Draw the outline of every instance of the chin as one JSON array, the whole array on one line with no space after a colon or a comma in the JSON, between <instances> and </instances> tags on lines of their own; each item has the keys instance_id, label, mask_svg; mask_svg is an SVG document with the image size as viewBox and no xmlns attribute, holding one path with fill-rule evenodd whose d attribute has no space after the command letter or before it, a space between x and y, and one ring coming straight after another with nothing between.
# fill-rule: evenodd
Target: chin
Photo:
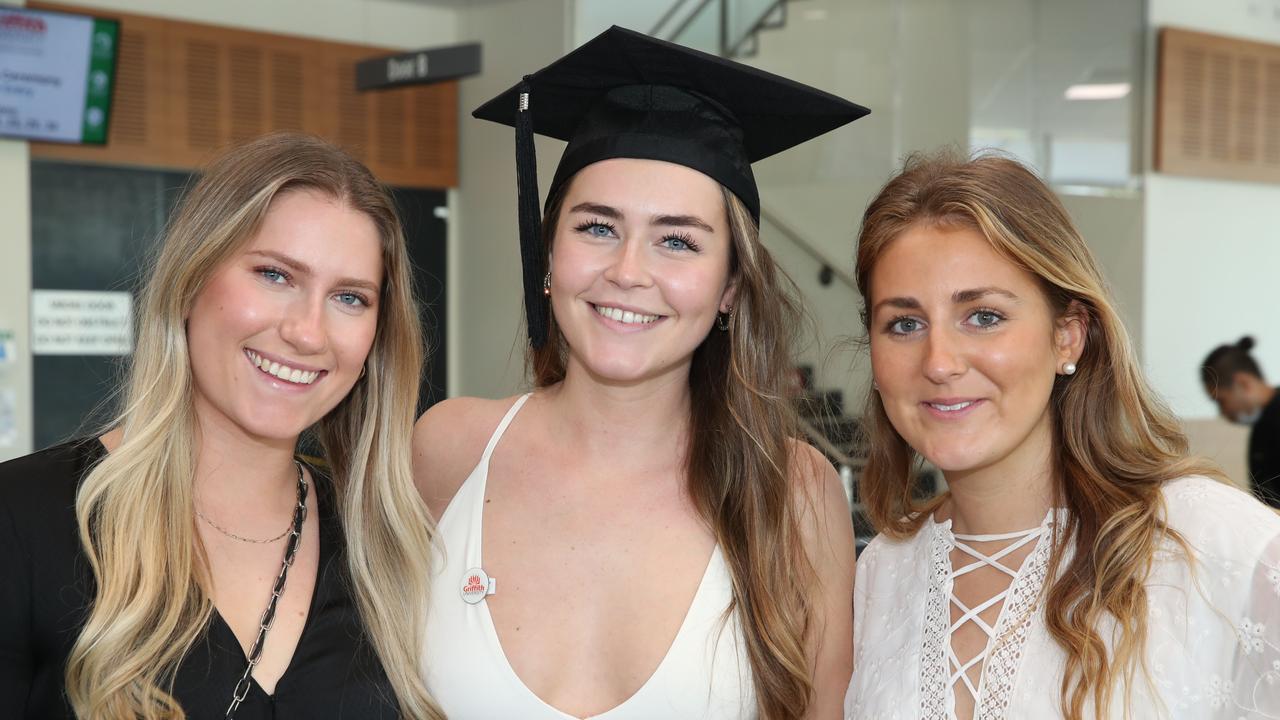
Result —
<instances>
[{"instance_id":1,"label":"chin","mask_svg":"<svg viewBox=\"0 0 1280 720\"><path fill-rule=\"evenodd\" d=\"M961 473L978 469L990 464L992 452L986 448L976 448L971 445L947 445L943 446L933 445L920 452L922 456L944 473Z\"/></svg>"}]
</instances>

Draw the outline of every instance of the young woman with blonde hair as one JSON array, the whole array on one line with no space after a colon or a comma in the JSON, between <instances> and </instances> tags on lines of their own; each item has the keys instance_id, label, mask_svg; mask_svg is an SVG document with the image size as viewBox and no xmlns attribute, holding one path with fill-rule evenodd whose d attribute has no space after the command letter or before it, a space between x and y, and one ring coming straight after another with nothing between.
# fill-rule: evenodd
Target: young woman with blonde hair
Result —
<instances>
[{"instance_id":1,"label":"young woman with blonde hair","mask_svg":"<svg viewBox=\"0 0 1280 720\"><path fill-rule=\"evenodd\" d=\"M1214 468L1190 456L1177 420L1149 387L1093 257L1057 198L1034 174L1012 160L990 156L967 160L944 156L912 158L866 209L857 248L857 272L875 384L866 408L871 454L860 483L861 496L880 533L859 558L855 596L855 671L846 706L846 717L999 718L1276 718L1280 710L1280 517L1220 479ZM922 458L941 469L949 490L925 502L915 500L914 471Z\"/></svg>"},{"instance_id":2,"label":"young woman with blonde hair","mask_svg":"<svg viewBox=\"0 0 1280 720\"><path fill-rule=\"evenodd\" d=\"M422 681L417 655L423 638L432 525L411 478L409 443L423 355L403 236L390 196L362 164L320 140L283 132L232 149L211 165L178 206L138 302L137 339L117 418L105 434L62 444L0 466L0 712L15 718L442 718ZM295 459L302 432L313 431L327 463L323 471Z\"/></svg>"}]
</instances>

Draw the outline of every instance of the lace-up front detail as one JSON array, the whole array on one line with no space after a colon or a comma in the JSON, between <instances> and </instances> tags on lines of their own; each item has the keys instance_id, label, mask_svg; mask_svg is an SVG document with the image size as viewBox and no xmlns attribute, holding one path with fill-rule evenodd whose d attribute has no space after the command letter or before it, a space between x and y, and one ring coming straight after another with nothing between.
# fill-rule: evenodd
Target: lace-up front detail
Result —
<instances>
[{"instance_id":1,"label":"lace-up front detail","mask_svg":"<svg viewBox=\"0 0 1280 720\"><path fill-rule=\"evenodd\" d=\"M1005 718L1027 633L1045 577L1051 542L1041 540L1049 536L1054 516L1051 511L1039 527L1024 531L991 535L952 534L949 522L934 525L931 559L933 564L927 600L921 683L923 718L955 720L959 717L992 720ZM964 592L957 592L957 582L965 586ZM956 642L959 635L967 637L965 643ZM974 643L981 643L981 647L973 653Z\"/></svg>"}]
</instances>

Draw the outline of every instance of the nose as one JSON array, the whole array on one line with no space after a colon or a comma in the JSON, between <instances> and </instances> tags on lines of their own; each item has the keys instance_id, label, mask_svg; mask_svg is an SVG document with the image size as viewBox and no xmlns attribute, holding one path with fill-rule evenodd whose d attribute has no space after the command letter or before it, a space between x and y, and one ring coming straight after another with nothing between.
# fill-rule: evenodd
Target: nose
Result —
<instances>
[{"instance_id":1,"label":"nose","mask_svg":"<svg viewBox=\"0 0 1280 720\"><path fill-rule=\"evenodd\" d=\"M631 238L619 244L611 263L604 273L605 279L622 288L642 287L651 284L652 280L648 263L647 244L638 238Z\"/></svg>"},{"instance_id":2,"label":"nose","mask_svg":"<svg viewBox=\"0 0 1280 720\"><path fill-rule=\"evenodd\" d=\"M944 329L935 329L931 330L925 339L925 350L922 369L928 379L937 384L944 384L964 374L967 369L967 364L964 359L960 342Z\"/></svg>"},{"instance_id":3,"label":"nose","mask_svg":"<svg viewBox=\"0 0 1280 720\"><path fill-rule=\"evenodd\" d=\"M301 354L313 355L324 351L327 346L327 333L324 298L314 298L306 296L300 296L288 306L279 326L279 332L282 339Z\"/></svg>"}]
</instances>

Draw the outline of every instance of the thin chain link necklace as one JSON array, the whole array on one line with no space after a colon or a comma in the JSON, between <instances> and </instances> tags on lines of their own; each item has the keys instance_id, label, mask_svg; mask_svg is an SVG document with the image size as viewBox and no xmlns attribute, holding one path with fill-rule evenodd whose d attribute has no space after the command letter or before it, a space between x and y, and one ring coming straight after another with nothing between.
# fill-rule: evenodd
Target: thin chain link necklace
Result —
<instances>
[{"instance_id":1,"label":"thin chain link necklace","mask_svg":"<svg viewBox=\"0 0 1280 720\"><path fill-rule=\"evenodd\" d=\"M279 600L284 591L288 572L294 561L300 542L307 513L306 503L308 492L308 485L305 479L301 463L295 460L298 472L297 502L292 523L286 533L289 537L286 546L280 572L272 587L271 596L261 619L257 635L249 653L247 667L235 687L232 700L225 713L224 720L233 720L235 712L246 697L251 686L251 674L260 660L267 633L274 621ZM214 525L215 528L229 535L226 531ZM249 542L270 542L262 541L245 540ZM241 540L246 539L231 535Z\"/></svg>"},{"instance_id":2,"label":"thin chain link necklace","mask_svg":"<svg viewBox=\"0 0 1280 720\"><path fill-rule=\"evenodd\" d=\"M278 541L288 535L292 528L292 520L280 534L268 539L259 539L251 538L239 535L230 531L218 524L209 517L203 513L196 506L195 511L196 515L214 529L226 536L241 542L256 544L268 544Z\"/></svg>"}]
</instances>

